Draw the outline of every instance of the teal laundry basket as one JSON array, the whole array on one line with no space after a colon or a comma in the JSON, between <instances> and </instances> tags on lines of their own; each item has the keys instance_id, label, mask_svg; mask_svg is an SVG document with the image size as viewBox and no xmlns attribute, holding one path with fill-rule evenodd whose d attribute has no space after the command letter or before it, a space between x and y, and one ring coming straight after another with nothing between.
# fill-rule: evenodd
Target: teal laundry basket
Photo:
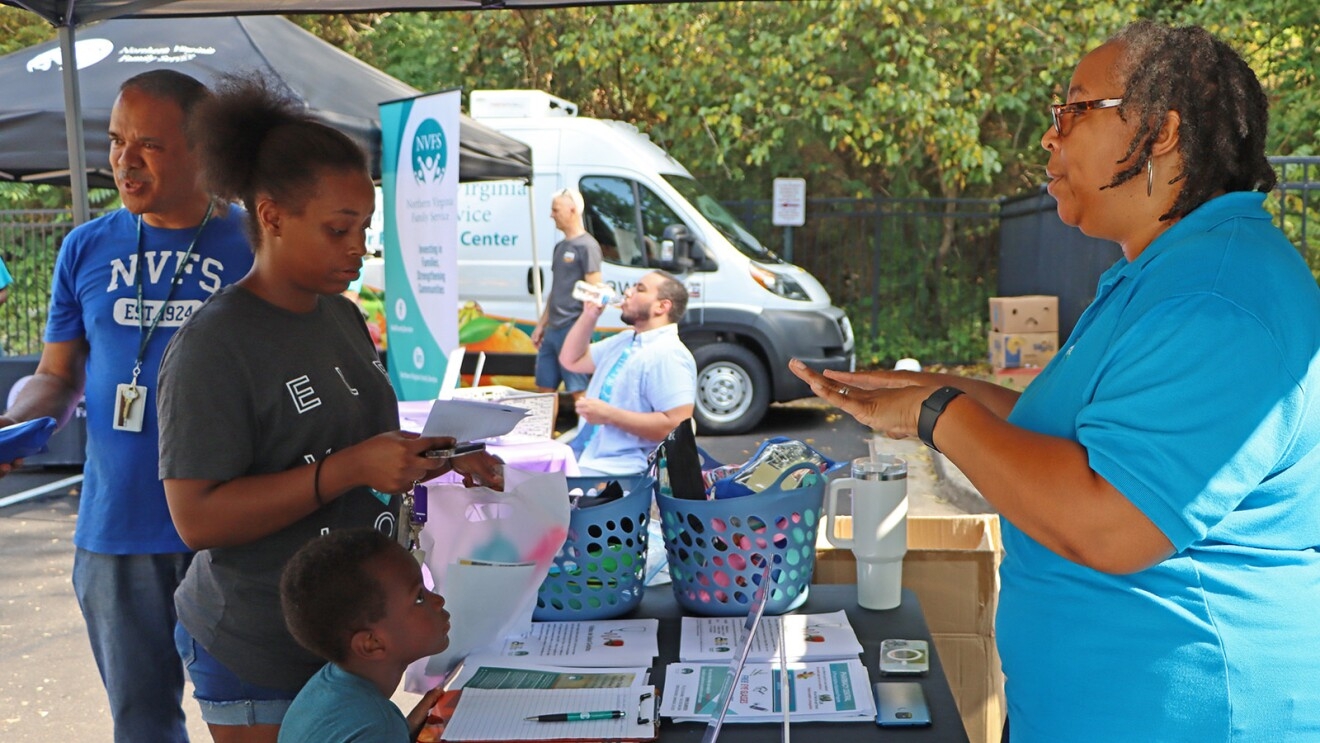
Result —
<instances>
[{"instance_id":1,"label":"teal laundry basket","mask_svg":"<svg viewBox=\"0 0 1320 743\"><path fill-rule=\"evenodd\" d=\"M715 616L745 615L762 579L762 566L769 561L772 581L766 604L766 613L781 614L798 607L806 600L814 570L816 538L821 519L826 481L822 475L811 485L784 491L780 486L792 473L805 467L818 472L814 466L805 463L783 472L772 486L756 494L718 500L693 500L679 499L656 493L674 595L681 606L694 613Z\"/></svg>"},{"instance_id":2,"label":"teal laundry basket","mask_svg":"<svg viewBox=\"0 0 1320 743\"><path fill-rule=\"evenodd\" d=\"M648 476L629 477L569 477L569 493L584 493L604 482L617 481L626 493L623 497L606 504L573 510L566 540L553 562L539 590L533 618L540 621L593 620L612 618L628 613L640 603L645 589L644 578L654 479Z\"/></svg>"}]
</instances>

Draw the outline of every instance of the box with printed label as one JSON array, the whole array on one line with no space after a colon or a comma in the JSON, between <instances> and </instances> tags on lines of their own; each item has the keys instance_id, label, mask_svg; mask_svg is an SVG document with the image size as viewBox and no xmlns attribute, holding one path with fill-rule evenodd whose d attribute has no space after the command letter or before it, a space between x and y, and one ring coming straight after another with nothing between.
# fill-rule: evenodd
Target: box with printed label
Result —
<instances>
[{"instance_id":1,"label":"box with printed label","mask_svg":"<svg viewBox=\"0 0 1320 743\"><path fill-rule=\"evenodd\" d=\"M1043 370L1039 367L1020 367L1016 368L996 368L992 370L992 380L996 383L1019 392L1025 389L1036 377Z\"/></svg>"},{"instance_id":2,"label":"box with printed label","mask_svg":"<svg viewBox=\"0 0 1320 743\"><path fill-rule=\"evenodd\" d=\"M1023 296L993 297L989 299L990 330L1001 333L1024 333L1057 332L1059 328L1058 309L1058 297L1048 295L1025 295Z\"/></svg>"},{"instance_id":3,"label":"box with printed label","mask_svg":"<svg viewBox=\"0 0 1320 743\"><path fill-rule=\"evenodd\" d=\"M996 368L1043 367L1054 357L1058 349L1058 332L1028 333L1000 333L991 331L988 338L989 358L990 365Z\"/></svg>"}]
</instances>

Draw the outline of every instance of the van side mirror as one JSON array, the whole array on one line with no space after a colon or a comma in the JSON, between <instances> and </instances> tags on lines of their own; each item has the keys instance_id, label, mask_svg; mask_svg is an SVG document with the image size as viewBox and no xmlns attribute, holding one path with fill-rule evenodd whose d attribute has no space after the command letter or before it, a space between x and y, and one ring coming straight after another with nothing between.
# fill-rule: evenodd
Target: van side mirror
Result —
<instances>
[{"instance_id":1,"label":"van side mirror","mask_svg":"<svg viewBox=\"0 0 1320 743\"><path fill-rule=\"evenodd\" d=\"M666 227L662 234L657 267L673 273L685 273L695 268L702 270L701 266L706 263L704 246L695 239L685 225L675 224Z\"/></svg>"},{"instance_id":2,"label":"van side mirror","mask_svg":"<svg viewBox=\"0 0 1320 743\"><path fill-rule=\"evenodd\" d=\"M693 240L689 254L693 266L693 270L702 271L710 271L715 270L716 266L713 260L707 257L705 244L699 241Z\"/></svg>"}]
</instances>

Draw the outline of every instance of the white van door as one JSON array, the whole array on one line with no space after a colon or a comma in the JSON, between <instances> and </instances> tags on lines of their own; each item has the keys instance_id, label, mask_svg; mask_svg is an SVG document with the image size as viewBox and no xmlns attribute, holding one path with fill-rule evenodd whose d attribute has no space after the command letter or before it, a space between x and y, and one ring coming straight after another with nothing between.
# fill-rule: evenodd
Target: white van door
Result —
<instances>
[{"instance_id":1,"label":"white van door","mask_svg":"<svg viewBox=\"0 0 1320 743\"><path fill-rule=\"evenodd\" d=\"M578 182L585 201L584 221L586 228L600 243L604 260L603 275L604 281L620 292L636 283L643 275L657 268L661 259L660 252L665 228L675 224L686 225L675 210L668 205L660 195L646 184L636 179L618 175L586 175ZM700 297L700 273L679 277L689 288L691 309ZM616 328L622 326L617 310L610 310L602 317L602 326Z\"/></svg>"}]
</instances>

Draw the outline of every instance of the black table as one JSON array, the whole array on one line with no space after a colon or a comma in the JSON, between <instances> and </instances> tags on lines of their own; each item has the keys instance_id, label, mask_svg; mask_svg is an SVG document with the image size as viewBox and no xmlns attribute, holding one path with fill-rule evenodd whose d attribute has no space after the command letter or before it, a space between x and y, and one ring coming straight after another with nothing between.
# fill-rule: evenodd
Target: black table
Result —
<instances>
[{"instance_id":1,"label":"black table","mask_svg":"<svg viewBox=\"0 0 1320 743\"><path fill-rule=\"evenodd\" d=\"M861 608L856 602L856 586L851 584L811 585L808 601L794 613L823 613L844 610L863 647L862 660L873 682L882 679L877 665L881 640L892 638L926 640L930 645L930 672L925 676L912 679L921 683L933 721L932 726L921 728L878 727L874 722L791 722L791 740L809 743L838 739L853 741L937 741L941 743L969 743L941 664L915 594L907 589L902 590L902 604L894 610L876 611ZM663 690L666 667L678 659L683 610L677 603L669 586L658 586L647 590L639 607L630 616L659 618L659 657L652 671L652 681L658 690ZM781 723L731 723L725 722L718 740L729 743L762 743L779 739ZM705 723L676 723L666 718L661 724L659 739L662 743L700 741L707 727Z\"/></svg>"}]
</instances>

